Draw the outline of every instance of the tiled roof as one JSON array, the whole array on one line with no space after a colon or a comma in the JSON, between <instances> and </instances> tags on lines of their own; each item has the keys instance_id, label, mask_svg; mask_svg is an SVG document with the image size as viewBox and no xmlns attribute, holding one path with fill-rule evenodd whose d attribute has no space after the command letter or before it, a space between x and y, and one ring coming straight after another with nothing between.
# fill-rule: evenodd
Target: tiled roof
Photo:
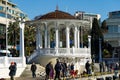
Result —
<instances>
[{"instance_id":1,"label":"tiled roof","mask_svg":"<svg viewBox=\"0 0 120 80\"><path fill-rule=\"evenodd\" d=\"M39 18L38 19L38 20L43 19L75 19L75 17L68 13L62 11L56 10L53 12L51 12L44 15Z\"/></svg>"}]
</instances>

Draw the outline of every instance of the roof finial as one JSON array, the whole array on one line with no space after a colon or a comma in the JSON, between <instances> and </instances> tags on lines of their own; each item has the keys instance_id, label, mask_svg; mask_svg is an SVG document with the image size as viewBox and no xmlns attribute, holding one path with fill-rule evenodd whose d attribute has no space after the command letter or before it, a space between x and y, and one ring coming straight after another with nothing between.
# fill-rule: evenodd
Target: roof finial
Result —
<instances>
[{"instance_id":1,"label":"roof finial","mask_svg":"<svg viewBox=\"0 0 120 80\"><path fill-rule=\"evenodd\" d=\"M58 5L56 5L56 10L58 10Z\"/></svg>"}]
</instances>

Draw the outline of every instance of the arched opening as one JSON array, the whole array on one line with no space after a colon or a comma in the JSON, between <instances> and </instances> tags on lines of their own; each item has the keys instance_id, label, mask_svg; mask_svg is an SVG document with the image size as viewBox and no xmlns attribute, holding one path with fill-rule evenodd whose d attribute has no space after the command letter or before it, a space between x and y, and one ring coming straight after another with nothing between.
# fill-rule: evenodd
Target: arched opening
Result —
<instances>
[{"instance_id":1,"label":"arched opening","mask_svg":"<svg viewBox=\"0 0 120 80\"><path fill-rule=\"evenodd\" d=\"M49 35L50 33L49 37L50 35L50 48L55 48L55 28L51 28L50 31Z\"/></svg>"},{"instance_id":2,"label":"arched opening","mask_svg":"<svg viewBox=\"0 0 120 80\"><path fill-rule=\"evenodd\" d=\"M65 27L62 27L65 25L60 25L62 26L59 32L60 34L59 33L60 37L60 48L65 48L66 46L66 37L65 33L66 35L66 31Z\"/></svg>"}]
</instances>

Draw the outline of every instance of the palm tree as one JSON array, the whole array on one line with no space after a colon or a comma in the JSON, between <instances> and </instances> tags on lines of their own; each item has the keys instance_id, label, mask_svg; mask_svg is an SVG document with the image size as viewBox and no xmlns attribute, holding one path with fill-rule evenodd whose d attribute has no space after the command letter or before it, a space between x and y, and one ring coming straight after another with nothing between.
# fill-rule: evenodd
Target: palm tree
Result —
<instances>
[{"instance_id":1,"label":"palm tree","mask_svg":"<svg viewBox=\"0 0 120 80\"><path fill-rule=\"evenodd\" d=\"M35 46L34 44L35 42L35 28L31 26L27 26L26 24L24 31L25 39L24 38L25 44L25 50L26 48L25 52L26 54L24 55L30 55L30 52L34 50ZM15 22L11 22L9 23L8 32L8 41L9 45L13 45L14 46L19 45L20 39L20 32L19 23L17 19Z\"/></svg>"},{"instance_id":2,"label":"palm tree","mask_svg":"<svg viewBox=\"0 0 120 80\"><path fill-rule=\"evenodd\" d=\"M16 46L17 45L17 41L19 41L19 32L20 30L18 25L18 21L16 22L12 22L14 23L10 22L9 24L8 31L8 44L11 45Z\"/></svg>"},{"instance_id":3,"label":"palm tree","mask_svg":"<svg viewBox=\"0 0 120 80\"><path fill-rule=\"evenodd\" d=\"M35 41L35 27L31 26L27 26L26 24L24 33L25 37L25 41L24 39L25 43L26 55L30 55L30 54L35 48L35 43L34 45Z\"/></svg>"},{"instance_id":4,"label":"palm tree","mask_svg":"<svg viewBox=\"0 0 120 80\"><path fill-rule=\"evenodd\" d=\"M11 22L9 23L8 32L8 45L10 45L14 46L11 50L12 57L13 56L19 56L19 54L17 54L17 52L16 48L15 48L18 42L19 42L19 38L20 34L19 36L20 29L18 25L18 21L14 21L16 22Z\"/></svg>"}]
</instances>

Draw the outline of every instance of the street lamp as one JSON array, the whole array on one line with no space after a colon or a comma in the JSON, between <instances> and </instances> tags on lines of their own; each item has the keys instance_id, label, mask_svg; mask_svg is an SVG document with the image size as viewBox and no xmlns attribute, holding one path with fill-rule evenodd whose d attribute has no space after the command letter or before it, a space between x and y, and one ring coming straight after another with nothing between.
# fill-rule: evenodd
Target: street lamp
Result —
<instances>
[{"instance_id":1,"label":"street lamp","mask_svg":"<svg viewBox=\"0 0 120 80\"><path fill-rule=\"evenodd\" d=\"M101 38L99 38L99 62L103 61L102 60L102 56L101 45Z\"/></svg>"},{"instance_id":2,"label":"street lamp","mask_svg":"<svg viewBox=\"0 0 120 80\"><path fill-rule=\"evenodd\" d=\"M5 9L5 13L6 23L6 57L7 55L8 48L8 44L7 33L8 23L7 18L8 16L7 15L8 7L7 6L8 0L6 0L5 4L6 2L5 7L6 5Z\"/></svg>"}]
</instances>

